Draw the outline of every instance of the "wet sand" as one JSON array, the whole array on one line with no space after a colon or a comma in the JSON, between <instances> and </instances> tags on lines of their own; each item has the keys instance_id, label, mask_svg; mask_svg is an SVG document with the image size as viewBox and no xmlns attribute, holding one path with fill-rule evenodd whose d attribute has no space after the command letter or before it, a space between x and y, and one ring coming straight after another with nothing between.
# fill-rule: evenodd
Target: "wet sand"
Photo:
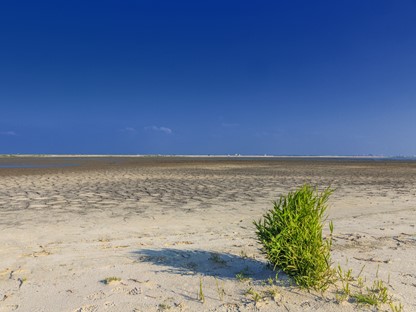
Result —
<instances>
[{"instance_id":1,"label":"wet sand","mask_svg":"<svg viewBox=\"0 0 416 312\"><path fill-rule=\"evenodd\" d=\"M268 268L256 242L252 221L261 217L279 196L306 183L323 187L330 185L336 190L330 200L329 218L334 224L333 262L358 273L365 264L363 275L370 281L378 276L387 282L395 299L403 303L406 311L416 310L416 162L358 159L276 159L148 157L35 158L2 157L0 163L0 202L0 311L154 311L166 309L170 311L278 311L352 311L366 308L349 302L337 303L331 289L323 296L302 291L290 285L283 276L278 288L279 295L256 302L246 293L250 287L260 292L267 287L263 282L276 274ZM197 299L201 281L206 303ZM235 278L241 272L252 278L242 281ZM102 281L110 276L121 280L106 284ZM27 168L9 168L17 164Z\"/></svg>"}]
</instances>

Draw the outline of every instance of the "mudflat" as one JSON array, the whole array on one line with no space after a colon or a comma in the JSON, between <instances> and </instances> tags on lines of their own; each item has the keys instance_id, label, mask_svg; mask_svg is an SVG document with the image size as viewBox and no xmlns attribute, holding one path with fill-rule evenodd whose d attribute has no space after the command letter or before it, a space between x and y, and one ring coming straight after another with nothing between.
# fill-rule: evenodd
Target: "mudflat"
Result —
<instances>
[{"instance_id":1,"label":"mudflat","mask_svg":"<svg viewBox=\"0 0 416 312\"><path fill-rule=\"evenodd\" d=\"M0 311L253 311L349 311L373 309L347 300L339 303L335 287L322 294L300 290L281 272L272 287L268 281L277 275L268 265L256 240L253 220L258 220L279 196L308 183L323 188L330 186L335 190L329 202L328 219L334 222L332 257L334 267L339 264L346 270L350 268L370 283L378 278L384 280L395 302L402 303L405 311L416 311L416 162L369 159L353 159L160 157L0 157Z\"/></svg>"}]
</instances>

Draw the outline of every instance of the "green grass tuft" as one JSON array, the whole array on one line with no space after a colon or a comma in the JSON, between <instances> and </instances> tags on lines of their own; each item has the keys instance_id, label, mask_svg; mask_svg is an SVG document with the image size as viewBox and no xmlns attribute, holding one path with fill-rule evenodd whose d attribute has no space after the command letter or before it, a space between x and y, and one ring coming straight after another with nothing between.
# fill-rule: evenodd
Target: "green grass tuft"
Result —
<instances>
[{"instance_id":1,"label":"green grass tuft","mask_svg":"<svg viewBox=\"0 0 416 312\"><path fill-rule=\"evenodd\" d=\"M245 295L249 295L251 296L253 301L257 303L258 302L263 299L261 295L261 294L256 291L251 287L245 292Z\"/></svg>"},{"instance_id":2,"label":"green grass tuft","mask_svg":"<svg viewBox=\"0 0 416 312\"><path fill-rule=\"evenodd\" d=\"M121 278L112 276L113 277L108 277L101 281L103 283L107 285L113 282L120 282L121 280Z\"/></svg>"},{"instance_id":3,"label":"green grass tuft","mask_svg":"<svg viewBox=\"0 0 416 312\"><path fill-rule=\"evenodd\" d=\"M378 303L377 299L373 296L368 294L356 294L352 297L355 298L357 302L358 303L372 305L377 305Z\"/></svg>"},{"instance_id":4,"label":"green grass tuft","mask_svg":"<svg viewBox=\"0 0 416 312\"><path fill-rule=\"evenodd\" d=\"M330 250L332 242L333 226L330 222L330 229L331 235L328 240L324 240L322 233L327 201L332 192L329 187L320 193L309 185L305 185L298 190L287 194L274 203L274 208L266 213L260 221L254 223L258 240L262 245L262 250L265 254L268 261L273 265L274 269L278 267L294 278L295 282L301 287L325 290L330 284L333 274L331 267Z\"/></svg>"},{"instance_id":5,"label":"green grass tuft","mask_svg":"<svg viewBox=\"0 0 416 312\"><path fill-rule=\"evenodd\" d=\"M205 296L203 290L203 285L202 278L200 278L199 289L197 296L197 298L200 302L205 303Z\"/></svg>"},{"instance_id":6,"label":"green grass tuft","mask_svg":"<svg viewBox=\"0 0 416 312\"><path fill-rule=\"evenodd\" d=\"M371 305L378 306L381 304L387 303L391 303L391 299L389 298L388 291L387 287L382 280L375 280L371 288L367 287L366 291L364 292L352 295L352 296L357 302L358 303L367 304Z\"/></svg>"}]
</instances>

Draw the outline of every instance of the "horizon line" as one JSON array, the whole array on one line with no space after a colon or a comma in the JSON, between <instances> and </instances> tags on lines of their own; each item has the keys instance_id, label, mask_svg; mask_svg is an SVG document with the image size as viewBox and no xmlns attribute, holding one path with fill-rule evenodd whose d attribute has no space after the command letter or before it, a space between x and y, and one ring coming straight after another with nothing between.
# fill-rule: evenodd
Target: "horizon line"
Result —
<instances>
[{"instance_id":1,"label":"horizon line","mask_svg":"<svg viewBox=\"0 0 416 312\"><path fill-rule=\"evenodd\" d=\"M18 154L0 154L0 157L4 158L7 157L201 157L224 158L348 158L371 159L377 159L400 158L406 159L407 158L416 158L416 155L375 155L371 154L365 155L284 155L262 154L83 154L79 153L75 154L31 154Z\"/></svg>"}]
</instances>

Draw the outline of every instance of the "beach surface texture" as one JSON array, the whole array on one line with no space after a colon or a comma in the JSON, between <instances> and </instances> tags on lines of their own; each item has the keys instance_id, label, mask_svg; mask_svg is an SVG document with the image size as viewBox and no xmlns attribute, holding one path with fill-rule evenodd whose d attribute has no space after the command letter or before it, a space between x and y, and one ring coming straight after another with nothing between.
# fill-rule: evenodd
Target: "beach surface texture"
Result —
<instances>
[{"instance_id":1,"label":"beach surface texture","mask_svg":"<svg viewBox=\"0 0 416 312\"><path fill-rule=\"evenodd\" d=\"M376 307L360 304L350 299L340 300L336 287L331 287L324 293L298 289L283 272L277 275L268 265L257 241L253 222L273 207L273 201L307 183L322 189L330 185L335 190L329 201L328 219L334 222L332 257L334 269L339 265L346 271L351 268L353 277L360 276L369 288L375 280L383 280L396 304L402 303L404 311L416 311L416 162L367 159L230 158L196 157L1 157L0 162L0 311L297 311L374 311ZM325 235L330 232L325 224Z\"/></svg>"}]
</instances>

